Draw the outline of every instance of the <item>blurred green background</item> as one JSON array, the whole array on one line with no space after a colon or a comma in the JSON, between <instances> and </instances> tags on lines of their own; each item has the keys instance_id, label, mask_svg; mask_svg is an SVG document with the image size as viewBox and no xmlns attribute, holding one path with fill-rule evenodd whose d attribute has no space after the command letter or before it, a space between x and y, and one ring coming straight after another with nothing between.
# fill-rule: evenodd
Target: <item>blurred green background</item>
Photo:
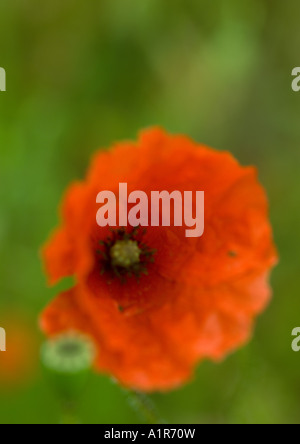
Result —
<instances>
[{"instance_id":1,"label":"blurred green background","mask_svg":"<svg viewBox=\"0 0 300 444\"><path fill-rule=\"evenodd\" d=\"M201 0L107 0L76 2L70 0L45 2L34 0L2 0L0 4L0 64L7 72L7 92L0 93L0 244L1 258L0 281L0 326L7 328L8 339L16 336L16 356L9 365L0 363L0 423L56 423L61 421L60 405L54 390L44 376L38 360L39 344L43 339L38 329L37 318L40 311L54 296L58 290L47 288L38 254L39 248L58 221L57 206L63 191L71 180L83 177L91 155L96 149L123 139L134 139L140 129L157 124L174 133L186 133L198 141L222 150L230 150L242 164L254 164L259 168L260 178L270 197L271 216L281 260L272 277L274 297L269 309L259 319L252 342L219 365L206 362L199 366L193 381L181 389L164 395L156 394L151 396L162 416L171 423L300 423L300 355L291 351L291 330L300 325L299 223L300 95L291 90L291 68L300 65L300 3L295 0L215 0L210 2ZM143 421L128 405L125 394L106 376L92 375L78 403L77 414L83 423L135 423ZM19 357L20 348L27 351Z\"/></svg>"}]
</instances>

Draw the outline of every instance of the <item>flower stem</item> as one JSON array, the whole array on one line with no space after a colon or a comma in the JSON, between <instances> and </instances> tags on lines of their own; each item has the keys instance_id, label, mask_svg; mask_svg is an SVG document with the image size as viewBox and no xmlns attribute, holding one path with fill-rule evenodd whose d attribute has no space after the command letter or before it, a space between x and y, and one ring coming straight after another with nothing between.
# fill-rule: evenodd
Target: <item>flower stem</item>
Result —
<instances>
[{"instance_id":1,"label":"flower stem","mask_svg":"<svg viewBox=\"0 0 300 444\"><path fill-rule=\"evenodd\" d=\"M130 405L143 420L144 420L146 424L164 424L166 423L158 414L153 402L148 396L143 393L137 391L131 390L126 390L127 399Z\"/></svg>"},{"instance_id":2,"label":"flower stem","mask_svg":"<svg viewBox=\"0 0 300 444\"><path fill-rule=\"evenodd\" d=\"M79 419L78 421L77 414L75 404L74 402L64 400L61 405L62 409L62 415L61 424L64 425L76 425L80 424Z\"/></svg>"}]
</instances>

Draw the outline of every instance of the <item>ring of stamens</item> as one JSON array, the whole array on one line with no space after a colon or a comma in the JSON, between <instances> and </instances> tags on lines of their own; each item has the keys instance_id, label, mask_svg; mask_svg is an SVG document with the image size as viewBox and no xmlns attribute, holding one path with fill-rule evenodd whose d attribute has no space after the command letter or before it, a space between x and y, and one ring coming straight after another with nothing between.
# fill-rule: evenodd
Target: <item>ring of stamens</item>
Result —
<instances>
[{"instance_id":1,"label":"ring of stamens","mask_svg":"<svg viewBox=\"0 0 300 444\"><path fill-rule=\"evenodd\" d=\"M111 277L118 277L123 284L126 280L125 279L133 276L139 281L142 275L148 275L148 265L154 262L154 256L156 251L151 249L141 240L146 232L139 227L135 227L131 232L126 231L124 228L112 230L112 235L105 240L99 242L103 249L96 251L101 256L100 263L100 270L101 274L110 274Z\"/></svg>"}]
</instances>

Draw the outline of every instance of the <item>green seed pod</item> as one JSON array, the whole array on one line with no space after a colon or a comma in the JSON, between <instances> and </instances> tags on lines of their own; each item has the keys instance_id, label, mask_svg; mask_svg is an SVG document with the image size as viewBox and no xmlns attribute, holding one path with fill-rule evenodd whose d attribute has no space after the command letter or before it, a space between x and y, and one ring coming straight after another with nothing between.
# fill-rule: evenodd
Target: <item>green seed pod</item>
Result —
<instances>
[{"instance_id":1,"label":"green seed pod","mask_svg":"<svg viewBox=\"0 0 300 444\"><path fill-rule=\"evenodd\" d=\"M91 369L92 364L95 357L95 349L93 344L90 339L76 332L67 332L51 339L44 343L41 350L41 360L46 373L60 395L64 400L71 401L78 396L84 387Z\"/></svg>"}]
</instances>

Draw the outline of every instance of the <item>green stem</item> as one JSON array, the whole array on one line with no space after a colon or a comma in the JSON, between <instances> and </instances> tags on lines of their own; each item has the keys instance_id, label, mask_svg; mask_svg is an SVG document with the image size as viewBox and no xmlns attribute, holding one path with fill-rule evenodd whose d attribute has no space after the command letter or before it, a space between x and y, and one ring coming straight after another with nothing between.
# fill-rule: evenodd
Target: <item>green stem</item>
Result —
<instances>
[{"instance_id":1,"label":"green stem","mask_svg":"<svg viewBox=\"0 0 300 444\"><path fill-rule=\"evenodd\" d=\"M127 399L130 405L139 415L147 424L164 424L166 423L158 414L154 405L152 401L148 396L143 393L136 391L130 390L126 390Z\"/></svg>"},{"instance_id":2,"label":"green stem","mask_svg":"<svg viewBox=\"0 0 300 444\"><path fill-rule=\"evenodd\" d=\"M62 403L62 415L61 424L64 425L77 425L81 423L78 421L75 404L69 401L69 402L65 400Z\"/></svg>"}]
</instances>

